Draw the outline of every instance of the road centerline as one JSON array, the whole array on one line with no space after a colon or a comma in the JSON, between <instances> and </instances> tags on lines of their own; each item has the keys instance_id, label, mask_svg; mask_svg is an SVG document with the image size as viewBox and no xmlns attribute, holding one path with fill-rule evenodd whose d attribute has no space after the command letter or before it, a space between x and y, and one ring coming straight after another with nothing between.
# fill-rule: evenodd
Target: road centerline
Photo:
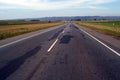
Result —
<instances>
[{"instance_id":1,"label":"road centerline","mask_svg":"<svg viewBox=\"0 0 120 80\"><path fill-rule=\"evenodd\" d=\"M57 42L58 40L57 38L55 41L50 47L47 52L50 52Z\"/></svg>"},{"instance_id":2,"label":"road centerline","mask_svg":"<svg viewBox=\"0 0 120 80\"><path fill-rule=\"evenodd\" d=\"M60 39L58 39L60 35L64 34L65 32L65 31L64 29L54 42L47 51L48 52L50 52L58 41Z\"/></svg>"}]
</instances>

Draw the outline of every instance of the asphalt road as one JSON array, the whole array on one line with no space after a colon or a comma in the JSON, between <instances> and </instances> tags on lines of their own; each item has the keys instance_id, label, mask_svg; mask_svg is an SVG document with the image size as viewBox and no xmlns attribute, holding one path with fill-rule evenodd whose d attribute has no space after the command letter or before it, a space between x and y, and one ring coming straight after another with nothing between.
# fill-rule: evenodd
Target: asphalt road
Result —
<instances>
[{"instance_id":1,"label":"asphalt road","mask_svg":"<svg viewBox=\"0 0 120 80\"><path fill-rule=\"evenodd\" d=\"M73 23L69 23L65 25L60 27L46 32L41 34L37 34L28 38L25 38L2 46L0 46L0 80L120 80L120 57L119 52L108 46L96 38L80 28Z\"/></svg>"}]
</instances>

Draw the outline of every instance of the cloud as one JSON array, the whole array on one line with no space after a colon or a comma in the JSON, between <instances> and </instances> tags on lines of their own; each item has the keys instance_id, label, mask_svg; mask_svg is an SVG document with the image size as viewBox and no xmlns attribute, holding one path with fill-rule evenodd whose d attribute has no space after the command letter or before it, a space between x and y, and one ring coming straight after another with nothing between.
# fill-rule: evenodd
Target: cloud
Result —
<instances>
[{"instance_id":1,"label":"cloud","mask_svg":"<svg viewBox=\"0 0 120 80\"><path fill-rule=\"evenodd\" d=\"M102 4L105 4L116 1L117 0L59 0L61 1L55 0L0 0L0 4L3 4L1 5L0 5L0 9L12 9L10 8L14 9L18 9L18 8L22 9L26 9L41 10L53 10L58 9L73 8L85 8L96 9L101 7L103 8Z\"/></svg>"}]
</instances>

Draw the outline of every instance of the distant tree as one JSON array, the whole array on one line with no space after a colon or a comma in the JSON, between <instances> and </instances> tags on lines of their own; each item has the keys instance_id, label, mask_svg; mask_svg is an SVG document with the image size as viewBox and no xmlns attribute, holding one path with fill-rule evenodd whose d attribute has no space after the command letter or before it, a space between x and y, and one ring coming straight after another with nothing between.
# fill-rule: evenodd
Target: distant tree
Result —
<instances>
[{"instance_id":1,"label":"distant tree","mask_svg":"<svg viewBox=\"0 0 120 80\"><path fill-rule=\"evenodd\" d=\"M81 21L81 19L76 19L76 21Z\"/></svg>"},{"instance_id":2,"label":"distant tree","mask_svg":"<svg viewBox=\"0 0 120 80\"><path fill-rule=\"evenodd\" d=\"M39 20L30 20L33 21L41 21Z\"/></svg>"},{"instance_id":3,"label":"distant tree","mask_svg":"<svg viewBox=\"0 0 120 80\"><path fill-rule=\"evenodd\" d=\"M94 19L95 22L97 19Z\"/></svg>"},{"instance_id":4,"label":"distant tree","mask_svg":"<svg viewBox=\"0 0 120 80\"><path fill-rule=\"evenodd\" d=\"M50 19L48 22L49 23L51 23Z\"/></svg>"}]
</instances>

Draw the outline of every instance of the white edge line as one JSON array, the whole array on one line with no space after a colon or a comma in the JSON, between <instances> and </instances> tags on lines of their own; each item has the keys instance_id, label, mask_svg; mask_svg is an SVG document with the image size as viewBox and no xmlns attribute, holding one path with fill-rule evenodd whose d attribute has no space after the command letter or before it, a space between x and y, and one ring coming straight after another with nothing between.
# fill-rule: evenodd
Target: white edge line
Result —
<instances>
[{"instance_id":1,"label":"white edge line","mask_svg":"<svg viewBox=\"0 0 120 80\"><path fill-rule=\"evenodd\" d=\"M58 40L57 38L55 41L48 50L47 52L50 52L57 42Z\"/></svg>"},{"instance_id":2,"label":"white edge line","mask_svg":"<svg viewBox=\"0 0 120 80\"><path fill-rule=\"evenodd\" d=\"M94 39L101 44L107 48L111 51L119 56L120 56L120 53L119 53L108 46L104 43L99 40L87 32L82 29L79 29Z\"/></svg>"},{"instance_id":3,"label":"white edge line","mask_svg":"<svg viewBox=\"0 0 120 80\"><path fill-rule=\"evenodd\" d=\"M10 45L24 40L37 36L43 33L37 33L39 34L35 34L28 37L17 40L4 45L0 46L0 48L2 48Z\"/></svg>"}]
</instances>

